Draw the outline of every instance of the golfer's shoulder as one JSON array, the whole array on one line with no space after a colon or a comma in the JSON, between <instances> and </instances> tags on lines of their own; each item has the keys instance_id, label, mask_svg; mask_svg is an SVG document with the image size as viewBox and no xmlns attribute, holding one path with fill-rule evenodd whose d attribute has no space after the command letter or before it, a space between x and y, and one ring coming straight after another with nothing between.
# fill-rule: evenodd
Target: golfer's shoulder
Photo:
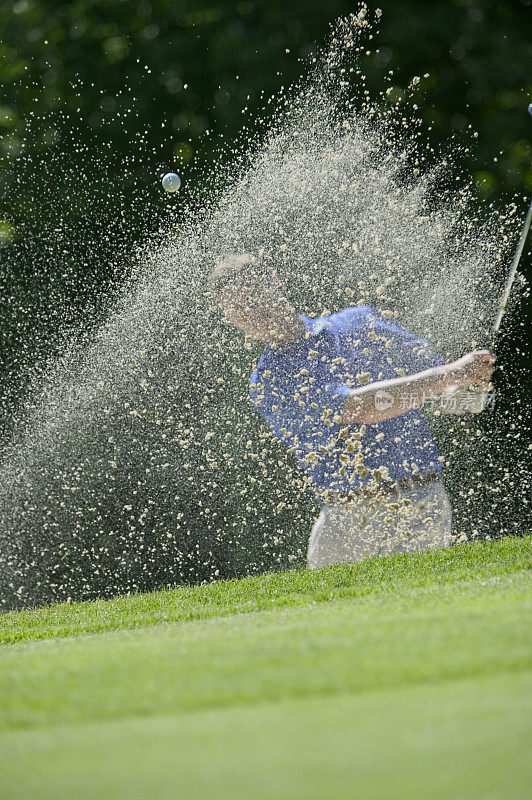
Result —
<instances>
[{"instance_id":1,"label":"golfer's shoulder","mask_svg":"<svg viewBox=\"0 0 532 800\"><path fill-rule=\"evenodd\" d=\"M370 323L372 319L378 317L378 313L372 306L351 306L327 316L327 321L333 331L340 333L347 333L364 327Z\"/></svg>"}]
</instances>

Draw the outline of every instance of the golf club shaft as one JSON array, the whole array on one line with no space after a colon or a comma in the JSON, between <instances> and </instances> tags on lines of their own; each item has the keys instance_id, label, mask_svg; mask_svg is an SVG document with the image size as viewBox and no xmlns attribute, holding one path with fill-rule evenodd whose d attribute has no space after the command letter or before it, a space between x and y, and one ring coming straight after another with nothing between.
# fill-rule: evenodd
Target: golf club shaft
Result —
<instances>
[{"instance_id":1,"label":"golf club shaft","mask_svg":"<svg viewBox=\"0 0 532 800\"><path fill-rule=\"evenodd\" d=\"M532 216L532 201L529 206L528 211L520 238L513 260L504 291L500 301L498 313L492 331L492 348L494 348L496 340L500 327L515 278L520 260L531 224Z\"/></svg>"}]
</instances>

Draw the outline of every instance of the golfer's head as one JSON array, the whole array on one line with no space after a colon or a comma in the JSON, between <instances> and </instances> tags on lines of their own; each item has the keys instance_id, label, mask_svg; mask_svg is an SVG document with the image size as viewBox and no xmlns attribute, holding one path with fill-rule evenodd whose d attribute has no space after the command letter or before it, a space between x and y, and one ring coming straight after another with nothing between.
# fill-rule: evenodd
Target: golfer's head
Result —
<instances>
[{"instance_id":1,"label":"golfer's head","mask_svg":"<svg viewBox=\"0 0 532 800\"><path fill-rule=\"evenodd\" d=\"M210 277L210 284L222 309L226 321L251 337L266 342L278 339L279 325L283 323L287 313L287 304L282 283L273 271L268 270L253 256L248 254L230 256L218 263Z\"/></svg>"}]
</instances>

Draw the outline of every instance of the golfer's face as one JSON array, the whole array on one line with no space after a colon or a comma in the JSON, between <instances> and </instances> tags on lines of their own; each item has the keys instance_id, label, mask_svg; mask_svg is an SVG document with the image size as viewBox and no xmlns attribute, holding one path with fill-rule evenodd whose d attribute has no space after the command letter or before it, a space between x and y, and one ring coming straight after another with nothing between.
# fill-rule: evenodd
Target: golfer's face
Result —
<instances>
[{"instance_id":1,"label":"golfer's face","mask_svg":"<svg viewBox=\"0 0 532 800\"><path fill-rule=\"evenodd\" d=\"M261 339L276 327L276 322L279 313L280 291L276 286L266 285L258 285L242 286L223 293L220 302L224 314L225 320L253 338Z\"/></svg>"}]
</instances>

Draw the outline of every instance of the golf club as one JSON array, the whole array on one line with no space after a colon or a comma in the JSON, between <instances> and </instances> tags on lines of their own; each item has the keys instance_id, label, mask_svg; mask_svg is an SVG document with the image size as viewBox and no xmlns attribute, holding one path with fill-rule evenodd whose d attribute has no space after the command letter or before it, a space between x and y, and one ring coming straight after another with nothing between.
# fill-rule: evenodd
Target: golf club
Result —
<instances>
[{"instance_id":1,"label":"golf club","mask_svg":"<svg viewBox=\"0 0 532 800\"><path fill-rule=\"evenodd\" d=\"M496 318L492 329L490 350L494 352L501 324L516 276L519 263L529 232L532 219L532 200L528 210L519 241L517 245L503 293L500 301ZM463 404L466 397L468 410L474 413L479 413L485 409L489 398L489 392L475 387L468 390L460 389L454 389L450 392L456 403ZM527 110L532 114L532 103Z\"/></svg>"},{"instance_id":2,"label":"golf club","mask_svg":"<svg viewBox=\"0 0 532 800\"><path fill-rule=\"evenodd\" d=\"M510 294L516 276L519 263L529 231L532 218L532 201L529 206L528 211L520 238L514 256L506 284L499 305L498 313L492 331L492 349L494 349L497 338Z\"/></svg>"}]
</instances>

